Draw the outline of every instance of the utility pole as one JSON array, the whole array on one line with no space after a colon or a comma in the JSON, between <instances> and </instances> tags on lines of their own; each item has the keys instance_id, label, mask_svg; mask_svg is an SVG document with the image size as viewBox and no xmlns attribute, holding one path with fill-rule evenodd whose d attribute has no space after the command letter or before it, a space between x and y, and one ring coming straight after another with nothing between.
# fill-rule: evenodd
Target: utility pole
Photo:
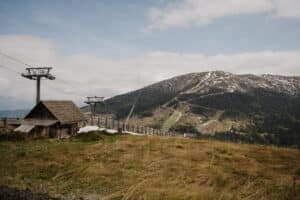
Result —
<instances>
[{"instance_id":1,"label":"utility pole","mask_svg":"<svg viewBox=\"0 0 300 200\"><path fill-rule=\"evenodd\" d=\"M94 97L87 97L87 101L84 102L89 105L90 105L91 113L91 122L93 126L93 120L96 114L96 108L98 103L100 103L104 104L104 97L92 96Z\"/></svg>"},{"instance_id":2,"label":"utility pole","mask_svg":"<svg viewBox=\"0 0 300 200\"><path fill-rule=\"evenodd\" d=\"M28 72L22 73L22 77L32 80L36 80L36 103L37 105L40 101L40 91L41 85L40 87L41 81L42 77L43 78L51 80L53 80L56 78L51 74L50 73L50 69L51 71L52 67L34 67L30 68L26 68L26 71Z\"/></svg>"}]
</instances>

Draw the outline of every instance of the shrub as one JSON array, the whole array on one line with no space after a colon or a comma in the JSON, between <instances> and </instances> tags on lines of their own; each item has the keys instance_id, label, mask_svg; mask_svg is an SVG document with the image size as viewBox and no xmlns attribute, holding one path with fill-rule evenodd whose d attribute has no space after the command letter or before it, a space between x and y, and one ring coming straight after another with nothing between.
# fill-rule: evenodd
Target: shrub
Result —
<instances>
[{"instance_id":1,"label":"shrub","mask_svg":"<svg viewBox=\"0 0 300 200\"><path fill-rule=\"evenodd\" d=\"M98 141L103 139L100 132L96 131L92 131L94 132L83 133L76 136L74 137L77 139L78 139L83 142L93 142Z\"/></svg>"},{"instance_id":2,"label":"shrub","mask_svg":"<svg viewBox=\"0 0 300 200\"><path fill-rule=\"evenodd\" d=\"M190 125L178 125L178 126L172 129L172 131L175 131L181 133L199 133L198 131L194 126Z\"/></svg>"},{"instance_id":3,"label":"shrub","mask_svg":"<svg viewBox=\"0 0 300 200\"><path fill-rule=\"evenodd\" d=\"M25 136L24 133L11 131L2 131L4 132L0 132L0 141L20 141L25 140Z\"/></svg>"}]
</instances>

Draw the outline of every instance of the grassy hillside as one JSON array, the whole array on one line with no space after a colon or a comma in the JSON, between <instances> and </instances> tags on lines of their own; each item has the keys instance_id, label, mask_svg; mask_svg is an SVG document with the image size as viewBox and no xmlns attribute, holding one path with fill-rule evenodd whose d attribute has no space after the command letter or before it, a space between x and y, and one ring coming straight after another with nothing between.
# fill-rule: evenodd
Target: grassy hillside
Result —
<instances>
[{"instance_id":1,"label":"grassy hillside","mask_svg":"<svg viewBox=\"0 0 300 200\"><path fill-rule=\"evenodd\" d=\"M127 117L133 105L135 106L130 123L159 128L163 130L173 130L184 133L188 130L208 135L220 134L234 132L238 134L256 135L259 136L257 142L263 140L265 144L272 144L282 146L299 147L300 143L300 78L268 75L259 76L253 75L236 75L220 71L213 72L193 73L179 76L144 87L141 89L124 94L116 96L105 101L105 106L100 104L97 108L97 113L110 113L123 120ZM166 112L160 113L161 108L168 110L176 111L181 113L181 117L176 120L175 115L171 116ZM218 113L222 113L217 118L215 117Z\"/></svg>"},{"instance_id":2,"label":"grassy hillside","mask_svg":"<svg viewBox=\"0 0 300 200\"><path fill-rule=\"evenodd\" d=\"M300 143L300 96L292 96L285 94L281 94L262 89L255 89L247 93L235 92L204 96L201 94L181 94L162 106L166 109L170 110L174 113L182 113L178 121L174 120L176 116L167 114L163 116L158 116L161 106L152 112L152 115L146 116L137 113L134 117L139 118L140 122L148 126L153 126L165 130L169 128L179 132L186 132L187 130L183 128L188 126L200 133L211 135L218 133L229 133L233 130L238 133L246 134L250 137L255 134L259 136L258 140L254 142L259 143L259 140L265 140L264 144L272 144L280 146L290 146L299 147Z\"/></svg>"},{"instance_id":3,"label":"grassy hillside","mask_svg":"<svg viewBox=\"0 0 300 200\"><path fill-rule=\"evenodd\" d=\"M291 96L272 92L265 90L253 90L252 93L242 93L236 92L219 95L216 97L209 96L204 98L193 96L182 96L183 100L189 101L190 103L224 111L224 112L221 116L221 121L224 122L230 119L239 121L243 119L251 121L251 126L250 124L246 127L238 128L239 131L250 133L266 133L273 139L268 142L278 145L287 146L299 146L300 142L300 137L299 133L300 129L300 96Z\"/></svg>"},{"instance_id":4,"label":"grassy hillside","mask_svg":"<svg viewBox=\"0 0 300 200\"><path fill-rule=\"evenodd\" d=\"M166 132L170 130L171 127L172 129L172 125L173 127L175 123L180 119L182 114L180 113L182 112L174 111L170 117L165 121L162 127L162 130Z\"/></svg>"},{"instance_id":5,"label":"grassy hillside","mask_svg":"<svg viewBox=\"0 0 300 200\"><path fill-rule=\"evenodd\" d=\"M89 137L83 137L66 141L48 140L43 140L15 142L0 142L0 185L7 185L20 188L28 188L36 192L46 192L53 196L62 195L72 197L115 199L230 199L300 199L300 179L293 184L293 178L299 172L300 164L300 150L251 145L227 143L205 140L156 137L108 136L93 134Z\"/></svg>"}]
</instances>

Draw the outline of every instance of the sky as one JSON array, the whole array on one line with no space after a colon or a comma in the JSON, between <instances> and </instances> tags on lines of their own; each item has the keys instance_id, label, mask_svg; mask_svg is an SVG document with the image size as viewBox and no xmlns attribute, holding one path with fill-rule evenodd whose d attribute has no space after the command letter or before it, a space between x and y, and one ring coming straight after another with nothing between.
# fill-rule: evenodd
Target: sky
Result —
<instances>
[{"instance_id":1,"label":"sky","mask_svg":"<svg viewBox=\"0 0 300 200\"><path fill-rule=\"evenodd\" d=\"M260 74L276 74L294 76L300 76L300 0L137 0L31 0L0 0L0 53L13 57L24 63L35 66L53 66L52 73L58 78L54 81L42 80L41 99L69 99L74 101L79 105L84 105L85 97L92 95L103 96L107 98L143 87L162 80L186 73L219 70L241 74L245 73ZM27 66L0 54L0 110L30 108L34 105L35 97L35 83L20 76Z\"/></svg>"}]
</instances>

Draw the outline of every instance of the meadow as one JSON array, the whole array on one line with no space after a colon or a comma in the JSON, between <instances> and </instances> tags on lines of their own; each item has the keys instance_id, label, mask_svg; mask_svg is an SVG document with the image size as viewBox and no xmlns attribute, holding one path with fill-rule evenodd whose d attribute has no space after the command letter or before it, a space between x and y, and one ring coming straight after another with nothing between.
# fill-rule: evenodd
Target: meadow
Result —
<instances>
[{"instance_id":1,"label":"meadow","mask_svg":"<svg viewBox=\"0 0 300 200\"><path fill-rule=\"evenodd\" d=\"M0 185L23 189L27 188L34 192L47 193L52 196L68 199L191 199L225 199L300 199L300 151L296 149L280 148L269 146L242 144L206 140L162 137L118 135L110 136L97 133L91 133L86 135L62 141L54 139L41 139L37 140L29 139L22 141L0 141Z\"/></svg>"}]
</instances>

